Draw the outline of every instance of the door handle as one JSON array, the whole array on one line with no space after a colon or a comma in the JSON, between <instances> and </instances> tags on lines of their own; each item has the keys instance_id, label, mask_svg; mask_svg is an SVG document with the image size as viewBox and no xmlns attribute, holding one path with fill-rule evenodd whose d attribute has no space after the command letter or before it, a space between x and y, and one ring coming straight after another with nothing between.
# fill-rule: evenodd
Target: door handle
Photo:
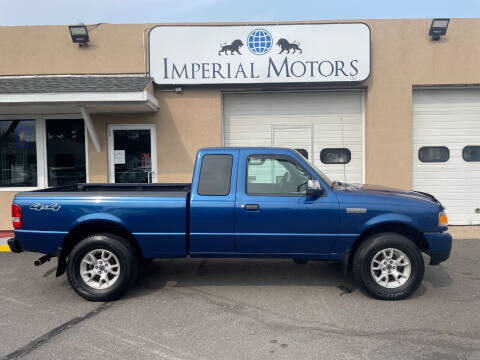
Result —
<instances>
[{"instance_id":1,"label":"door handle","mask_svg":"<svg viewBox=\"0 0 480 360\"><path fill-rule=\"evenodd\" d=\"M244 207L246 211L255 211L259 210L259 205L257 204L246 204Z\"/></svg>"}]
</instances>

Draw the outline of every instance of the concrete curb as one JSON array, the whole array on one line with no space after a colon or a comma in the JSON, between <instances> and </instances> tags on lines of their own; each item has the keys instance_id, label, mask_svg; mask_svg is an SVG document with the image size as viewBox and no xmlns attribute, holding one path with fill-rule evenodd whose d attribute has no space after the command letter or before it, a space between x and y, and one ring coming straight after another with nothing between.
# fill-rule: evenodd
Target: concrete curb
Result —
<instances>
[{"instance_id":1,"label":"concrete curb","mask_svg":"<svg viewBox=\"0 0 480 360\"><path fill-rule=\"evenodd\" d=\"M10 252L10 248L8 247L7 242L8 238L0 238L0 252Z\"/></svg>"}]
</instances>

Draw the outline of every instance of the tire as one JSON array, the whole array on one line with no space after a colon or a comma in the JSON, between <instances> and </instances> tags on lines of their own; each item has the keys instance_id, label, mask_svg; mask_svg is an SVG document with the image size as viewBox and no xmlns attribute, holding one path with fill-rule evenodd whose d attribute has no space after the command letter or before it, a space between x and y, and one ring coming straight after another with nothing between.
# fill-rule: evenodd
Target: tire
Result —
<instances>
[{"instance_id":1,"label":"tire","mask_svg":"<svg viewBox=\"0 0 480 360\"><path fill-rule=\"evenodd\" d=\"M367 238L359 247L354 255L352 269L354 277L358 285L376 298L384 300L400 300L408 297L416 291L422 282L424 275L424 261L420 250L413 241L406 237L395 233L380 233Z\"/></svg>"},{"instance_id":2,"label":"tire","mask_svg":"<svg viewBox=\"0 0 480 360\"><path fill-rule=\"evenodd\" d=\"M67 277L70 284L75 291L81 296L87 300L92 301L109 301L118 299L126 292L137 278L138 270L138 258L136 250L128 241L121 237L113 234L97 234L88 237L80 241L72 250L68 257L67 270Z\"/></svg>"}]
</instances>

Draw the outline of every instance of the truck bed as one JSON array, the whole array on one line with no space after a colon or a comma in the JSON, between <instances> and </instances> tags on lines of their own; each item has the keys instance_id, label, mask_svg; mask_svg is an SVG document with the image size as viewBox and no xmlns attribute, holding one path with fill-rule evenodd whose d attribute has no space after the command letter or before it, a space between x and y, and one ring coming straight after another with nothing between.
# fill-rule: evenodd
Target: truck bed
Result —
<instances>
[{"instance_id":1,"label":"truck bed","mask_svg":"<svg viewBox=\"0 0 480 360\"><path fill-rule=\"evenodd\" d=\"M25 249L54 255L63 242L68 233L79 226L90 226L94 223L102 222L107 229L110 223L120 226L133 235L137 241L144 257L183 257L186 253L188 202L191 184L76 184L20 193L16 195L16 203L23 207L23 217L25 224L22 229L15 230L15 236Z\"/></svg>"}]
</instances>

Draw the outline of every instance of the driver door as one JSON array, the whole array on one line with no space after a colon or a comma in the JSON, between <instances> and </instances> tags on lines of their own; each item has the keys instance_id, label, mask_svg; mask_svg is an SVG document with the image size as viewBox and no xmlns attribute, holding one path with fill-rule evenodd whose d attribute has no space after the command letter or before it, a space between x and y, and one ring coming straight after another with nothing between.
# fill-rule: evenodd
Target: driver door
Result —
<instances>
[{"instance_id":1,"label":"driver door","mask_svg":"<svg viewBox=\"0 0 480 360\"><path fill-rule=\"evenodd\" d=\"M250 150L242 150L240 155L239 174L247 174L239 178L235 208L235 236L236 252L248 254L270 254L274 255L311 254L325 254L330 253L337 238L338 214L338 204L335 194L330 191L325 191L323 195L317 198L306 197L307 182L314 177L306 171L296 158L284 155L255 154Z\"/></svg>"}]
</instances>

